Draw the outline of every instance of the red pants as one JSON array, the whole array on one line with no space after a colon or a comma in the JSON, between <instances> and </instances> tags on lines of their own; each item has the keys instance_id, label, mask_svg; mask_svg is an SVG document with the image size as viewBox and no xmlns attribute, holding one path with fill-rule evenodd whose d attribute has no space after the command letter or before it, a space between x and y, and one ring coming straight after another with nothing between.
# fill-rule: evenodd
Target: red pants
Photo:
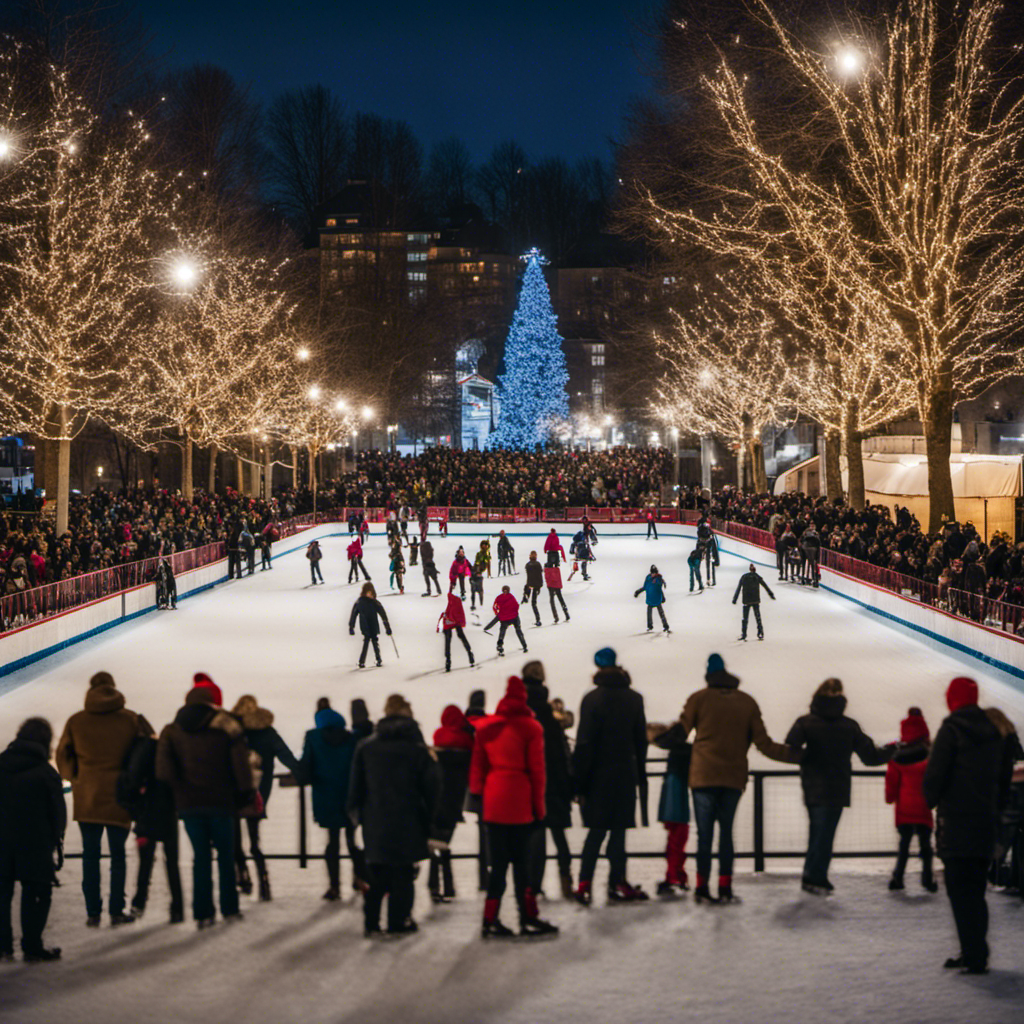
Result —
<instances>
[{"instance_id":1,"label":"red pants","mask_svg":"<svg viewBox=\"0 0 1024 1024\"><path fill-rule=\"evenodd\" d=\"M689 824L665 823L665 827L668 834L666 849L667 868L666 873L666 881L673 884L680 885L687 883L687 875L685 870L686 848L689 832Z\"/></svg>"}]
</instances>

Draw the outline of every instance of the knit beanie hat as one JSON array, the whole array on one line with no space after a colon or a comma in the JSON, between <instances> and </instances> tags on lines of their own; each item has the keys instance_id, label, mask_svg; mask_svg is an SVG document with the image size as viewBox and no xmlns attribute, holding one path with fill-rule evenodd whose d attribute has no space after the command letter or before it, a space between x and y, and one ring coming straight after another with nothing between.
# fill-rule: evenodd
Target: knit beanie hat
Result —
<instances>
[{"instance_id":1,"label":"knit beanie hat","mask_svg":"<svg viewBox=\"0 0 1024 1024\"><path fill-rule=\"evenodd\" d=\"M950 712L954 712L960 708L978 704L978 687L976 682L968 677L956 677L951 682L947 690L946 698Z\"/></svg>"},{"instance_id":2,"label":"knit beanie hat","mask_svg":"<svg viewBox=\"0 0 1024 1024\"><path fill-rule=\"evenodd\" d=\"M222 706L223 699L221 690L206 673L199 672L194 675L193 683L194 689L199 689L208 691L210 698L209 702L218 706Z\"/></svg>"},{"instance_id":3,"label":"knit beanie hat","mask_svg":"<svg viewBox=\"0 0 1024 1024\"><path fill-rule=\"evenodd\" d=\"M114 687L115 683L111 674L105 671L101 671L94 674L91 678L89 684L90 688L94 688L104 686Z\"/></svg>"},{"instance_id":4,"label":"knit beanie hat","mask_svg":"<svg viewBox=\"0 0 1024 1024\"><path fill-rule=\"evenodd\" d=\"M713 652L708 658L706 673L706 677L725 670L724 660L721 655Z\"/></svg>"},{"instance_id":5,"label":"knit beanie hat","mask_svg":"<svg viewBox=\"0 0 1024 1024\"><path fill-rule=\"evenodd\" d=\"M908 744L917 743L930 738L930 731L919 707L911 707L908 711L908 715L901 723L900 730L901 742Z\"/></svg>"},{"instance_id":6,"label":"knit beanie hat","mask_svg":"<svg viewBox=\"0 0 1024 1024\"><path fill-rule=\"evenodd\" d=\"M344 717L338 712L328 707L318 710L315 714L315 723L317 728L324 728L332 726L339 726L344 727L346 724Z\"/></svg>"},{"instance_id":7,"label":"knit beanie hat","mask_svg":"<svg viewBox=\"0 0 1024 1024\"><path fill-rule=\"evenodd\" d=\"M507 683L506 697L520 701L525 702L527 694L525 685L522 679L517 676L510 676Z\"/></svg>"},{"instance_id":8,"label":"knit beanie hat","mask_svg":"<svg viewBox=\"0 0 1024 1024\"><path fill-rule=\"evenodd\" d=\"M616 663L616 653L610 646L597 651L594 657L595 665L600 668L605 668L614 667Z\"/></svg>"},{"instance_id":9,"label":"knit beanie hat","mask_svg":"<svg viewBox=\"0 0 1024 1024\"><path fill-rule=\"evenodd\" d=\"M486 701L486 695L483 689L472 690L469 697L468 707L472 709L478 709L482 711L485 707Z\"/></svg>"},{"instance_id":10,"label":"knit beanie hat","mask_svg":"<svg viewBox=\"0 0 1024 1024\"><path fill-rule=\"evenodd\" d=\"M525 683L543 683L546 677L542 663L538 660L532 660L524 665L522 671L522 677Z\"/></svg>"}]
</instances>

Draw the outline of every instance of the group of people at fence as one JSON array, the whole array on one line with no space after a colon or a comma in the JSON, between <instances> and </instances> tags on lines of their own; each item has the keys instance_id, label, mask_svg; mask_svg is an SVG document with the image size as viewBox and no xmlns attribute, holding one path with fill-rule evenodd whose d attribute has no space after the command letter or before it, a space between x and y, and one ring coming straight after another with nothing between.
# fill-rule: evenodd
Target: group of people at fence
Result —
<instances>
[{"instance_id":1,"label":"group of people at fence","mask_svg":"<svg viewBox=\"0 0 1024 1024\"><path fill-rule=\"evenodd\" d=\"M656 896L676 899L690 888L686 862L692 803L697 832L695 899L704 904L735 902L733 823L747 780L750 745L770 759L799 766L810 836L800 884L812 897L827 897L835 831L851 796L852 755L867 765L887 764L886 799L894 805L900 848L888 888L902 890L911 841L919 840L922 888L937 890L932 864L932 815L960 946L945 965L977 974L988 969L986 878L1016 840L1006 829L1014 762L1024 756L1012 724L996 709L980 709L977 684L964 676L950 682L946 696L949 713L932 741L921 711L911 707L900 725L901 740L878 747L848 715L841 681L826 679L781 743L770 738L758 705L715 653L708 658L704 687L690 694L676 723L648 723L643 698L610 647L595 653L594 687L583 697L576 723L559 700L550 700L544 665L531 660L513 677L490 715L483 690L473 691L466 711L449 704L429 746L403 695L389 695L375 725L363 700L352 701L350 724L326 696L318 700L298 757L274 728L274 715L247 694L227 710L220 686L198 672L175 718L157 734L145 717L131 710L109 674L100 671L90 679L83 710L69 718L55 747L56 770L50 763L54 732L40 716L26 720L0 758L0 959L14 958L11 904L16 882L21 884L21 947L27 961L56 960L61 951L42 942L53 886L62 864L66 815L61 778L68 780L82 841L82 884L88 928L103 924L100 859L104 834L111 859L107 909L111 927L129 926L146 911L157 844L163 844L174 925L186 917L178 862L179 819L193 847L192 914L199 930L215 925L214 852L220 915L228 924L241 919L239 892L271 900L271 880L260 840L278 762L312 791L312 818L326 830L327 901L341 899L340 840L344 831L352 862L352 888L362 893L364 935L397 937L418 930L412 914L418 863L429 860L428 889L436 903L456 898L451 849L453 834L467 812L478 815L483 939L505 939L514 934L499 915L511 866L520 936L554 937L559 928L539 915L550 831L562 897L586 907L592 904L598 855L607 843L609 903L643 903L649 896L627 876L626 831L648 823L647 762L649 743L668 753L657 816L667 832L665 875ZM567 835L576 799L587 831L575 880ZM133 821L139 857L135 894L128 903L125 850ZM712 892L713 835L719 833L717 888ZM576 724L574 746L566 731Z\"/></svg>"}]
</instances>

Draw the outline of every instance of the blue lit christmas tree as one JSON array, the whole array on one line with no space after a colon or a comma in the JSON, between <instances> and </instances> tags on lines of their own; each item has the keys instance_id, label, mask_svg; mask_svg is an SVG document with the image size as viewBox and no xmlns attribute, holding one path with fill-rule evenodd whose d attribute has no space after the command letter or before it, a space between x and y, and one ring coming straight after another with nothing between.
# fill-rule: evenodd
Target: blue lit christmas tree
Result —
<instances>
[{"instance_id":1,"label":"blue lit christmas tree","mask_svg":"<svg viewBox=\"0 0 1024 1024\"><path fill-rule=\"evenodd\" d=\"M526 265L517 306L505 348L505 373L499 378L500 415L497 428L487 441L490 447L529 448L546 441L557 424L568 416L568 372L549 292L541 267L546 262L537 249L532 249L522 257Z\"/></svg>"}]
</instances>

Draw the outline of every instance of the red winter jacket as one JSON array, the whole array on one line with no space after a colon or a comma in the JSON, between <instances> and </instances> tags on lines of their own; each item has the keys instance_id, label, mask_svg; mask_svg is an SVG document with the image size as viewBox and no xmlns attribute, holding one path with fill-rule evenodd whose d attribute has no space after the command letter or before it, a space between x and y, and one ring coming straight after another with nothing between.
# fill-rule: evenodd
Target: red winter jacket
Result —
<instances>
[{"instance_id":1,"label":"red winter jacket","mask_svg":"<svg viewBox=\"0 0 1024 1024\"><path fill-rule=\"evenodd\" d=\"M888 763L885 779L885 791L886 803L895 804L895 825L923 825L933 827L933 816L923 794L923 781L928 763L927 757L911 763L903 763L893 760Z\"/></svg>"},{"instance_id":2,"label":"red winter jacket","mask_svg":"<svg viewBox=\"0 0 1024 1024\"><path fill-rule=\"evenodd\" d=\"M453 593L448 594L448 604L446 609L439 618L437 633L443 623L443 630L447 632L457 627L466 627L466 619L463 602L459 596Z\"/></svg>"},{"instance_id":3,"label":"red winter jacket","mask_svg":"<svg viewBox=\"0 0 1024 1024\"><path fill-rule=\"evenodd\" d=\"M457 557L451 565L449 577L451 582L455 582L459 576L467 576L471 575L472 567L468 559L464 558L461 563Z\"/></svg>"},{"instance_id":4,"label":"red winter jacket","mask_svg":"<svg viewBox=\"0 0 1024 1024\"><path fill-rule=\"evenodd\" d=\"M511 593L500 593L494 601L492 609L494 613L498 618L500 622L512 622L519 614L519 603L517 598Z\"/></svg>"},{"instance_id":5,"label":"red winter jacket","mask_svg":"<svg viewBox=\"0 0 1024 1024\"><path fill-rule=\"evenodd\" d=\"M552 551L559 551L562 560L566 560L565 552L556 534L552 532L548 536L545 541L543 549L545 553Z\"/></svg>"},{"instance_id":6,"label":"red winter jacket","mask_svg":"<svg viewBox=\"0 0 1024 1024\"><path fill-rule=\"evenodd\" d=\"M347 550L348 560L354 560L362 557L362 545L358 539L357 539L348 545Z\"/></svg>"},{"instance_id":7,"label":"red winter jacket","mask_svg":"<svg viewBox=\"0 0 1024 1024\"><path fill-rule=\"evenodd\" d=\"M544 577L546 586L550 589L562 589L562 579L559 567L544 567Z\"/></svg>"},{"instance_id":8,"label":"red winter jacket","mask_svg":"<svg viewBox=\"0 0 1024 1024\"><path fill-rule=\"evenodd\" d=\"M456 705L449 705L443 711L441 721L441 727L434 732L433 745L438 748L456 748L470 750L474 747L474 731L462 711Z\"/></svg>"},{"instance_id":9,"label":"red winter jacket","mask_svg":"<svg viewBox=\"0 0 1024 1024\"><path fill-rule=\"evenodd\" d=\"M545 762L543 729L526 703L526 688L518 677L510 677L507 695L498 703L496 714L475 720L476 737L470 769L469 792L483 797L483 821L498 824L527 824L545 819Z\"/></svg>"}]
</instances>

